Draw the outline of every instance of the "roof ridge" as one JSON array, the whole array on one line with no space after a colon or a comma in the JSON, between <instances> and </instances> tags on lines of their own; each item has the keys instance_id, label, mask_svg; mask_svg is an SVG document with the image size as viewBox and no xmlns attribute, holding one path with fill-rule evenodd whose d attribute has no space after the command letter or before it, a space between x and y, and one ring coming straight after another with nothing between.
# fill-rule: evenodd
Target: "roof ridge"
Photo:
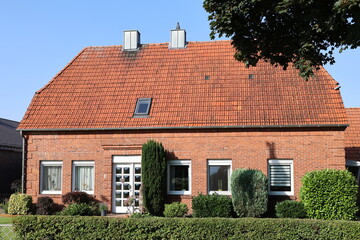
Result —
<instances>
[{"instance_id":1,"label":"roof ridge","mask_svg":"<svg viewBox=\"0 0 360 240\"><path fill-rule=\"evenodd\" d=\"M232 40L212 40L208 41L187 41L187 43L197 43L195 44L202 43L212 43L225 42L229 42ZM169 45L170 42L162 42L160 43L141 43L140 45L148 46L148 45L152 46L165 45ZM124 45L104 45L100 46L89 46L85 48L92 48L111 47L121 47Z\"/></svg>"}]
</instances>

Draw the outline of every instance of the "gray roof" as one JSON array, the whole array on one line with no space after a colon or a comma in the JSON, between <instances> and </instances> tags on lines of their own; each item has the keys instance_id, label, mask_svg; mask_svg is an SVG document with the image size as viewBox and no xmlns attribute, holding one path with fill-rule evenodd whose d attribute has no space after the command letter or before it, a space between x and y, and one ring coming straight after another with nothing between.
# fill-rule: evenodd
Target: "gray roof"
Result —
<instances>
[{"instance_id":1,"label":"gray roof","mask_svg":"<svg viewBox=\"0 0 360 240\"><path fill-rule=\"evenodd\" d=\"M6 119L0 118L0 149L11 150L21 149L22 147L22 138L20 134L16 129L19 124L19 122L14 121Z\"/></svg>"}]
</instances>

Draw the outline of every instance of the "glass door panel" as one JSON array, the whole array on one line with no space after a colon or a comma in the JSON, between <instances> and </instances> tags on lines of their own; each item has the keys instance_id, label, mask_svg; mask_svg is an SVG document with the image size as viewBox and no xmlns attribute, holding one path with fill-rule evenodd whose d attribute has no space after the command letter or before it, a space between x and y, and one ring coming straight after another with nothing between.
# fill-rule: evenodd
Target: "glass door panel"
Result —
<instances>
[{"instance_id":1,"label":"glass door panel","mask_svg":"<svg viewBox=\"0 0 360 240\"><path fill-rule=\"evenodd\" d=\"M141 185L141 164L133 163L126 163L122 164L114 164L114 177L113 200L114 208L116 213L128 213L133 211L135 207L139 207L139 201Z\"/></svg>"}]
</instances>

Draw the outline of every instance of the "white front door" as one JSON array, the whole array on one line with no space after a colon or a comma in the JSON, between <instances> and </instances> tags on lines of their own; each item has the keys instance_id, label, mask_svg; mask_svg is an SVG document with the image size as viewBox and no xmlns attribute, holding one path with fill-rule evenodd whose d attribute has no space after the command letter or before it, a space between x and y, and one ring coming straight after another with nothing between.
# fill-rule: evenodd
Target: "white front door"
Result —
<instances>
[{"instance_id":1,"label":"white front door","mask_svg":"<svg viewBox=\"0 0 360 240\"><path fill-rule=\"evenodd\" d=\"M130 213L134 211L139 205L139 201L141 182L141 156L114 156L113 163L113 212L118 213Z\"/></svg>"}]
</instances>

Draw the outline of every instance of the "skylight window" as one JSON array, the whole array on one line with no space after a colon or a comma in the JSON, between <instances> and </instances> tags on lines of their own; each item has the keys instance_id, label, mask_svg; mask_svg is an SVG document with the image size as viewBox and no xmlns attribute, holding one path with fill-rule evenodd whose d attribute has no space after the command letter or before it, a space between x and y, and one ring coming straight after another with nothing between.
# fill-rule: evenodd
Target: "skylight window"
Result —
<instances>
[{"instance_id":1,"label":"skylight window","mask_svg":"<svg viewBox=\"0 0 360 240\"><path fill-rule=\"evenodd\" d=\"M151 102L151 98L139 98L137 101L136 107L135 110L134 115L141 116L148 115L149 113Z\"/></svg>"}]
</instances>

